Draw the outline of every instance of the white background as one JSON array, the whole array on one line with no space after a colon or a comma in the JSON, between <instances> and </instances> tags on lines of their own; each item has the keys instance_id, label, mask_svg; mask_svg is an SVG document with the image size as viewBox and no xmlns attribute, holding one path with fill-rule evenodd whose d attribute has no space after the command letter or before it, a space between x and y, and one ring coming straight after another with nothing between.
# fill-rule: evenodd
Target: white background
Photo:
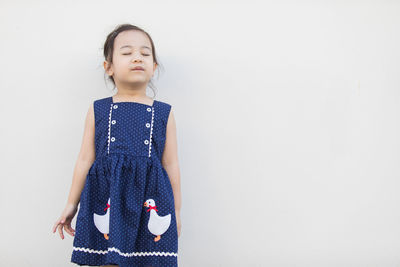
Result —
<instances>
[{"instance_id":1,"label":"white background","mask_svg":"<svg viewBox=\"0 0 400 267\"><path fill-rule=\"evenodd\" d=\"M81 144L85 116L91 101L112 95L111 85L104 82L102 49L106 36L119 23L131 23L142 27L152 35L163 70L156 81L157 99L172 104L176 116L182 191L182 231L179 240L179 267L242 266L400 266L400 212L399 208L400 164L400 70L400 1L201 1L191 3L174 1L9 1L0 2L1 107L0 266L75 266L70 262L73 238L66 233L64 241L50 230L66 204L74 167Z\"/></svg>"}]
</instances>

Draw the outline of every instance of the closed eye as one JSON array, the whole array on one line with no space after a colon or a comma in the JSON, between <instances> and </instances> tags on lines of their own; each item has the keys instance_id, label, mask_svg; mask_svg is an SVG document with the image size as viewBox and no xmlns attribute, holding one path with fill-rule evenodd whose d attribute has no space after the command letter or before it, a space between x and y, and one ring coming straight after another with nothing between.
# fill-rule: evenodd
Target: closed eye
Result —
<instances>
[{"instance_id":1,"label":"closed eye","mask_svg":"<svg viewBox=\"0 0 400 267\"><path fill-rule=\"evenodd\" d=\"M150 56L150 54L142 54L145 56ZM122 54L125 55L130 55L132 53L127 53L129 54Z\"/></svg>"}]
</instances>

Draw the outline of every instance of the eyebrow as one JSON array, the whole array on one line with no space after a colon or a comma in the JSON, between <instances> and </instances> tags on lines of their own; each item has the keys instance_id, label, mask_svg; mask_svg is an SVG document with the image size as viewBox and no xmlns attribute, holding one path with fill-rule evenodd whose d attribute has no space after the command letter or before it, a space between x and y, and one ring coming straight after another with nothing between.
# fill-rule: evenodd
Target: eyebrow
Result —
<instances>
[{"instance_id":1,"label":"eyebrow","mask_svg":"<svg viewBox=\"0 0 400 267\"><path fill-rule=\"evenodd\" d=\"M120 49L122 49L126 47L128 47L132 48L132 46L130 45L123 45L125 46L121 46ZM147 46L141 46L141 48L146 48L150 50L151 50L151 48Z\"/></svg>"}]
</instances>

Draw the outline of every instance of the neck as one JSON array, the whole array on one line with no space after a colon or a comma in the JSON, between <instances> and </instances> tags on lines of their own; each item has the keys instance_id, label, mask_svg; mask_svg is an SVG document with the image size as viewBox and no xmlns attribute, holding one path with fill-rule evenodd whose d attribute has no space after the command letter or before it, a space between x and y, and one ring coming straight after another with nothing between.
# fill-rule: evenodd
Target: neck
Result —
<instances>
[{"instance_id":1,"label":"neck","mask_svg":"<svg viewBox=\"0 0 400 267\"><path fill-rule=\"evenodd\" d=\"M146 99L147 97L146 92L147 84L136 84L132 85L132 84L127 85L123 84L116 84L117 92L116 96L119 100L123 101L128 100L133 100L133 101Z\"/></svg>"}]
</instances>

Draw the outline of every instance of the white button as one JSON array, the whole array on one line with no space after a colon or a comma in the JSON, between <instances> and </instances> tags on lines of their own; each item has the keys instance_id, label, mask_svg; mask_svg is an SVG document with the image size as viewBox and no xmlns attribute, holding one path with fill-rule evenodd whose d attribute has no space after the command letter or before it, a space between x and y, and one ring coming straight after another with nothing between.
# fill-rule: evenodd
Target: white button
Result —
<instances>
[{"instance_id":1,"label":"white button","mask_svg":"<svg viewBox=\"0 0 400 267\"><path fill-rule=\"evenodd\" d=\"M113 108L116 109L118 108L118 105L114 105Z\"/></svg>"},{"instance_id":2,"label":"white button","mask_svg":"<svg viewBox=\"0 0 400 267\"><path fill-rule=\"evenodd\" d=\"M150 141L146 140L143 142L147 145L149 142Z\"/></svg>"},{"instance_id":3,"label":"white button","mask_svg":"<svg viewBox=\"0 0 400 267\"><path fill-rule=\"evenodd\" d=\"M147 111L149 111L150 113L151 109L150 106L149 108L148 106Z\"/></svg>"},{"instance_id":4,"label":"white button","mask_svg":"<svg viewBox=\"0 0 400 267\"><path fill-rule=\"evenodd\" d=\"M115 141L115 137L111 137L111 141L114 142Z\"/></svg>"},{"instance_id":5,"label":"white button","mask_svg":"<svg viewBox=\"0 0 400 267\"><path fill-rule=\"evenodd\" d=\"M115 124L116 122L116 120L112 120L112 124Z\"/></svg>"},{"instance_id":6,"label":"white button","mask_svg":"<svg viewBox=\"0 0 400 267\"><path fill-rule=\"evenodd\" d=\"M146 127L149 128L150 127L150 123L146 123Z\"/></svg>"}]
</instances>

